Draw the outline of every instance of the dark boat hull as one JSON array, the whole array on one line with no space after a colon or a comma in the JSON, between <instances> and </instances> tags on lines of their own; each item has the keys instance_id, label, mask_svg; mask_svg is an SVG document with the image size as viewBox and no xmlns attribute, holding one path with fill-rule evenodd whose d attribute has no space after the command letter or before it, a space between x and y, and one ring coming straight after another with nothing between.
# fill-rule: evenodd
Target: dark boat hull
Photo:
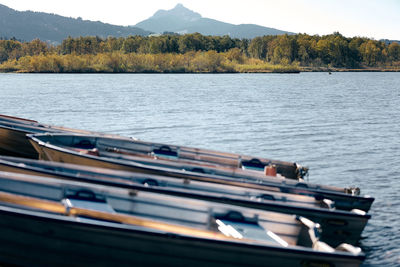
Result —
<instances>
[{"instance_id":1,"label":"dark boat hull","mask_svg":"<svg viewBox=\"0 0 400 267\"><path fill-rule=\"evenodd\" d=\"M28 132L15 129L9 127L1 126L0 124L0 154L14 156L37 159L39 156L35 149L32 146L26 136Z\"/></svg>"},{"instance_id":2,"label":"dark boat hull","mask_svg":"<svg viewBox=\"0 0 400 267\"><path fill-rule=\"evenodd\" d=\"M348 254L334 254L287 248L269 248L257 245L202 239L157 232L149 232L127 226L110 223L87 221L81 219L28 211L0 206L0 242L8 245L0 246L0 263L24 266L88 266L92 265L101 266L130 266L134 265L145 266L247 266L318 266L334 266L338 267L359 266L365 256L352 256Z\"/></svg>"}]
</instances>

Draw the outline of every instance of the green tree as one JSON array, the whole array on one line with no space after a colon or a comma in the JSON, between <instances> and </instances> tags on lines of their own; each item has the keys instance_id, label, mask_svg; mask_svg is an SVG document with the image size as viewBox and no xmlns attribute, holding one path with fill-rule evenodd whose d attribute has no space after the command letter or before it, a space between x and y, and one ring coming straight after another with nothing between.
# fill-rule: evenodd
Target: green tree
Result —
<instances>
[{"instance_id":1,"label":"green tree","mask_svg":"<svg viewBox=\"0 0 400 267\"><path fill-rule=\"evenodd\" d=\"M400 61L400 44L396 42L392 42L388 47L388 57L390 61Z\"/></svg>"},{"instance_id":2,"label":"green tree","mask_svg":"<svg viewBox=\"0 0 400 267\"><path fill-rule=\"evenodd\" d=\"M21 56L23 55L22 49L22 45L19 41L13 40L0 40L0 63L8 60L9 59L17 59Z\"/></svg>"},{"instance_id":3,"label":"green tree","mask_svg":"<svg viewBox=\"0 0 400 267\"><path fill-rule=\"evenodd\" d=\"M139 36L130 36L125 39L124 40L122 44L122 51L125 53L134 53L138 52L140 46L143 41L143 37Z\"/></svg>"},{"instance_id":4,"label":"green tree","mask_svg":"<svg viewBox=\"0 0 400 267\"><path fill-rule=\"evenodd\" d=\"M181 53L185 53L189 51L197 51L204 50L205 39L202 35L198 33L193 33L195 34L186 34L180 37L178 42L179 48L179 52Z\"/></svg>"},{"instance_id":5,"label":"green tree","mask_svg":"<svg viewBox=\"0 0 400 267\"><path fill-rule=\"evenodd\" d=\"M378 62L380 60L381 54L381 50L377 44L376 41L370 40L361 45L360 48L361 53L363 60L364 63L369 66L375 66Z\"/></svg>"},{"instance_id":6,"label":"green tree","mask_svg":"<svg viewBox=\"0 0 400 267\"><path fill-rule=\"evenodd\" d=\"M44 54L48 52L48 44L38 39L35 39L30 42L24 43L23 48L24 54L33 56L36 55Z\"/></svg>"},{"instance_id":7,"label":"green tree","mask_svg":"<svg viewBox=\"0 0 400 267\"><path fill-rule=\"evenodd\" d=\"M248 52L251 57L261 59L265 59L267 52L267 43L263 41L262 37L257 37L251 40L248 48Z\"/></svg>"}]
</instances>

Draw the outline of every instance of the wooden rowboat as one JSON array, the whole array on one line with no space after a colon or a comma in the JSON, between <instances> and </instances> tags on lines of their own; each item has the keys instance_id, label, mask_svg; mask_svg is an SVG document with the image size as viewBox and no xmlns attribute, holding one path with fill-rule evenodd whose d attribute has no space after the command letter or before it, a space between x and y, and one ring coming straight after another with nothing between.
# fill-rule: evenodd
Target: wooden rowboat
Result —
<instances>
[{"instance_id":1,"label":"wooden rowboat","mask_svg":"<svg viewBox=\"0 0 400 267\"><path fill-rule=\"evenodd\" d=\"M143 191L198 199L230 204L239 206L302 216L320 224L324 230L321 234L321 240L333 246L343 243L356 244L359 240L362 232L370 217L371 216L360 210L342 211L334 208L334 201L301 195L284 193L273 191L259 190L192 180L128 172L62 163L16 158L0 156L0 171L14 172L45 177L55 177L68 180L78 181Z\"/></svg>"},{"instance_id":2,"label":"wooden rowboat","mask_svg":"<svg viewBox=\"0 0 400 267\"><path fill-rule=\"evenodd\" d=\"M140 157L135 157L112 152L115 139L101 136L92 135L70 134L55 133L53 134L49 133L45 134L27 135L30 140L42 159L59 162L135 172L173 177L185 179L198 180L224 184L241 186L245 188L251 188L265 190L275 189L285 193L290 193L310 195L333 200L337 208L346 210L359 209L367 212L375 199L368 196L360 196L350 189L301 182L291 179L277 179L276 177L266 176L258 172L244 171L237 168L223 168L219 166L203 165L200 166L187 163L173 163L158 159L144 159ZM117 141L128 142L130 141L118 139Z\"/></svg>"},{"instance_id":3,"label":"wooden rowboat","mask_svg":"<svg viewBox=\"0 0 400 267\"><path fill-rule=\"evenodd\" d=\"M126 189L5 172L0 172L0 241L8 246L0 247L0 261L7 264L20 265L62 265L71 264L85 266L90 264L127 266L134 264L144 266L164 265L175 266L261 266L267 264L271 266L359 266L365 257L359 248L346 244L333 248L318 239L318 225L306 218L197 200Z\"/></svg>"}]
</instances>

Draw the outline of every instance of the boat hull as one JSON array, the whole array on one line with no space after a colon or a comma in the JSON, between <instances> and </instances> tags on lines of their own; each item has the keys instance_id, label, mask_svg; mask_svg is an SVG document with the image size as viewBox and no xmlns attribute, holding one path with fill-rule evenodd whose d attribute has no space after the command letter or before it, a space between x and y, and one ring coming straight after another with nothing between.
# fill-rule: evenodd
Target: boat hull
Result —
<instances>
[{"instance_id":1,"label":"boat hull","mask_svg":"<svg viewBox=\"0 0 400 267\"><path fill-rule=\"evenodd\" d=\"M38 154L29 141L26 136L27 132L15 129L9 127L5 127L0 125L0 154L14 156L37 159L39 156Z\"/></svg>"},{"instance_id":2,"label":"boat hull","mask_svg":"<svg viewBox=\"0 0 400 267\"><path fill-rule=\"evenodd\" d=\"M338 253L334 254L297 249L268 247L236 242L225 242L157 232L150 232L127 226L104 222L95 222L83 219L23 210L0 206L0 242L8 246L0 246L0 263L24 266L88 266L92 265L101 266L130 266L134 265L145 266L263 266L318 266L340 266L347 267L360 265L364 257Z\"/></svg>"}]
</instances>

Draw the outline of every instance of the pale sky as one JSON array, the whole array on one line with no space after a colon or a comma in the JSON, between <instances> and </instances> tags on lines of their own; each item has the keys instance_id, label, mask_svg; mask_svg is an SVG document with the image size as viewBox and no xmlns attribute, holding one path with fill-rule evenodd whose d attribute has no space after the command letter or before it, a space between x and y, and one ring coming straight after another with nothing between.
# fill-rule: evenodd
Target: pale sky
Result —
<instances>
[{"instance_id":1,"label":"pale sky","mask_svg":"<svg viewBox=\"0 0 400 267\"><path fill-rule=\"evenodd\" d=\"M63 16L99 21L119 25L133 25L151 16L159 9L172 9L177 3L181 3L186 7L206 17L234 24L251 23L297 33L317 34L321 35L328 34L338 31L348 37L359 36L377 39L391 39L400 40L400 0L258 0L118 0L70 0L66 1L44 0L0 0L0 4L7 6L20 11L28 10L59 14Z\"/></svg>"}]
</instances>

